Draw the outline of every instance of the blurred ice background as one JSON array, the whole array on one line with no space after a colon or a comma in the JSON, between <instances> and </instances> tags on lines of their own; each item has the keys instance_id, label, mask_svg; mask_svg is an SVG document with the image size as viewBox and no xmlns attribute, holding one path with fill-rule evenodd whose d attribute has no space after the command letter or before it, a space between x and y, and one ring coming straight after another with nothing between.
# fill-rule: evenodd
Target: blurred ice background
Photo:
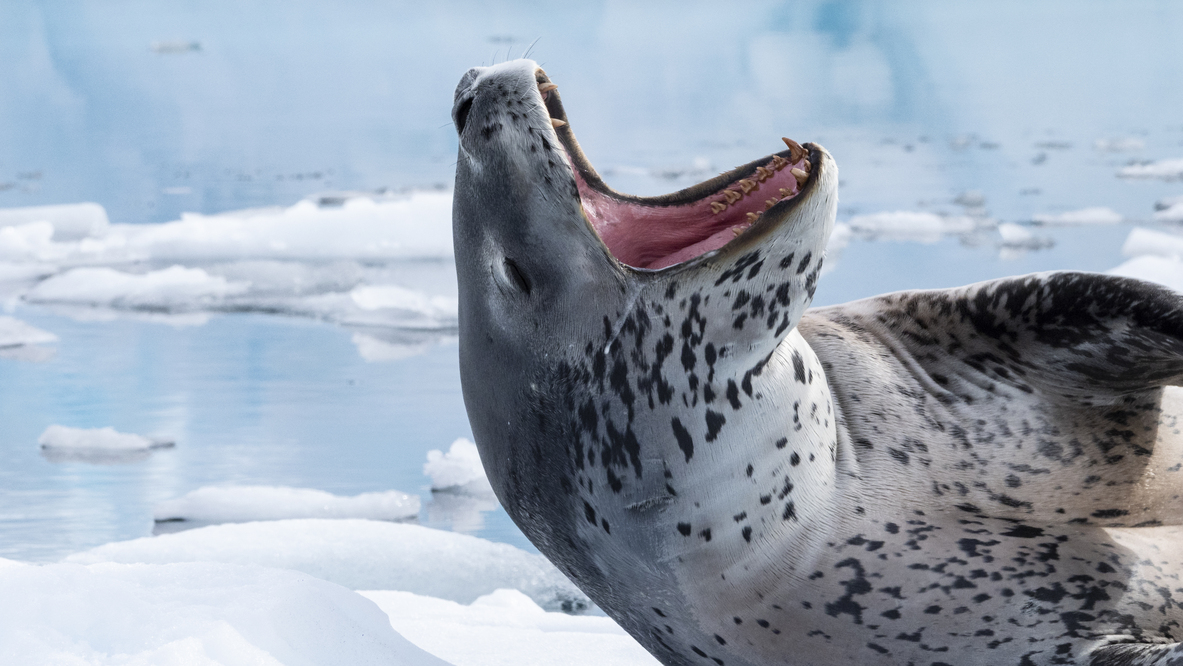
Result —
<instances>
[{"instance_id":1,"label":"blurred ice background","mask_svg":"<svg viewBox=\"0 0 1183 666\"><path fill-rule=\"evenodd\" d=\"M70 624L114 595L182 634L138 654L152 663L200 648L216 663L253 659L254 649L290 664L282 649L252 636L300 636L298 625L259 625L231 600L300 599L316 622L319 609L355 603L356 596L248 567L291 567L366 593L415 644L457 664L543 663L559 646L587 646L588 663L651 663L605 618L558 619L544 611L579 610L587 601L561 583L507 518L480 475L459 391L449 194L457 145L449 114L454 86L467 68L521 56L528 49L560 87L572 126L597 169L618 189L639 194L671 192L781 148L780 136L824 144L842 169L839 220L815 304L829 304L898 289L944 287L1041 269L1107 270L1183 287L1183 6L1171 1L1093 2L751 2L736 10L714 3L350 2L43 2L1 0L0 37L0 557L46 566L0 562L0 624L27 638L50 626L97 651L71 653L85 661L136 637ZM212 576L227 583L211 616L184 605L185 587ZM433 663L393 634L350 656ZM77 603L82 615L23 615L23 599L36 594ZM163 597L135 596L152 579ZM485 571L493 587L472 584L472 571ZM35 640L22 655L47 655ZM374 620L358 605L358 627Z\"/></svg>"}]
</instances>

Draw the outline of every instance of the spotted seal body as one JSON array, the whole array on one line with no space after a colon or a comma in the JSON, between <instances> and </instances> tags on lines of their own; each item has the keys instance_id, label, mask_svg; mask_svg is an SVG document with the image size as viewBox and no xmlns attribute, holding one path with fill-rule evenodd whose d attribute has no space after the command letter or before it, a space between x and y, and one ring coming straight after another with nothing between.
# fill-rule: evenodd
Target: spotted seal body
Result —
<instances>
[{"instance_id":1,"label":"spotted seal body","mask_svg":"<svg viewBox=\"0 0 1183 666\"><path fill-rule=\"evenodd\" d=\"M461 369L466 406L490 481L510 515L537 547L664 664L1183 664L1183 530L1183 443L1176 386L1183 378L1183 304L1174 293L1133 280L1078 273L1039 274L942 291L901 293L808 312L835 213L838 169L821 146L799 144L679 193L644 199L612 192L579 151L553 83L530 61L471 70L459 84L453 115L461 137L453 213L460 295Z\"/></svg>"}]
</instances>

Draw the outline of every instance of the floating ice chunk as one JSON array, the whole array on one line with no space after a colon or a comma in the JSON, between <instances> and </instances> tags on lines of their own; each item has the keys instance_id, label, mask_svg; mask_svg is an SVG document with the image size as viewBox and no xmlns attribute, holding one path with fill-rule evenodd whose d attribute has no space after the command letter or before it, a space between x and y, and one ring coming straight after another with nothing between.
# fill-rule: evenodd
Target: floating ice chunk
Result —
<instances>
[{"instance_id":1,"label":"floating ice chunk","mask_svg":"<svg viewBox=\"0 0 1183 666\"><path fill-rule=\"evenodd\" d=\"M1035 237L1029 229L1013 223L1004 223L999 225L998 230L1004 244L1009 245L1022 245L1030 241Z\"/></svg>"},{"instance_id":2,"label":"floating ice chunk","mask_svg":"<svg viewBox=\"0 0 1183 666\"><path fill-rule=\"evenodd\" d=\"M492 493L476 444L466 438L459 438L452 443L446 453L439 450L432 450L427 453L427 461L423 467L424 474L430 477L432 491L458 491Z\"/></svg>"},{"instance_id":3,"label":"floating ice chunk","mask_svg":"<svg viewBox=\"0 0 1183 666\"><path fill-rule=\"evenodd\" d=\"M52 343L57 341L58 337L52 333L42 330L30 325L25 322L9 316L0 316L0 348L15 347L19 346Z\"/></svg>"},{"instance_id":4,"label":"floating ice chunk","mask_svg":"<svg viewBox=\"0 0 1183 666\"><path fill-rule=\"evenodd\" d=\"M1172 197L1166 197L1155 202L1155 211L1161 211L1173 207L1179 204L1183 204L1183 196L1174 196Z\"/></svg>"},{"instance_id":5,"label":"floating ice chunk","mask_svg":"<svg viewBox=\"0 0 1183 666\"><path fill-rule=\"evenodd\" d=\"M1183 222L1183 197L1173 197L1156 202L1156 211L1153 215L1153 220L1164 222Z\"/></svg>"},{"instance_id":6,"label":"floating ice chunk","mask_svg":"<svg viewBox=\"0 0 1183 666\"><path fill-rule=\"evenodd\" d=\"M57 242L74 241L90 237L98 237L104 235L109 227L109 221L105 209L97 203L76 203L69 204L0 209L0 227L11 227L40 222L48 223L52 228L51 239Z\"/></svg>"},{"instance_id":7,"label":"floating ice chunk","mask_svg":"<svg viewBox=\"0 0 1183 666\"><path fill-rule=\"evenodd\" d=\"M569 666L657 666L659 662L610 618L602 616L576 616L544 611L519 591L502 589L481 597L469 605L398 591L366 591L359 593L373 601L385 612L396 631L421 648L458 666L502 666L563 664Z\"/></svg>"},{"instance_id":8,"label":"floating ice chunk","mask_svg":"<svg viewBox=\"0 0 1183 666\"><path fill-rule=\"evenodd\" d=\"M1082 209L1056 214L1036 214L1031 217L1033 221L1040 224L1050 226L1095 225L1117 224L1123 222L1123 217L1118 213L1107 207L1090 207Z\"/></svg>"},{"instance_id":9,"label":"floating ice chunk","mask_svg":"<svg viewBox=\"0 0 1183 666\"><path fill-rule=\"evenodd\" d=\"M420 649L394 631L387 617L373 602L343 587L293 571L208 563L160 565L76 564L27 565L6 561L0 565L0 639L6 664L191 664L235 666L317 666L328 664L447 666L445 662Z\"/></svg>"},{"instance_id":10,"label":"floating ice chunk","mask_svg":"<svg viewBox=\"0 0 1183 666\"><path fill-rule=\"evenodd\" d=\"M75 428L58 425L50 425L38 439L41 449L81 449L115 451L140 451L159 448L166 448L174 446L175 442L165 439L155 439L136 434L117 432L111 427L88 429Z\"/></svg>"},{"instance_id":11,"label":"floating ice chunk","mask_svg":"<svg viewBox=\"0 0 1183 666\"><path fill-rule=\"evenodd\" d=\"M839 252L849 245L853 235L853 229L849 224L841 222L836 222L827 243L826 250L827 253L835 253Z\"/></svg>"},{"instance_id":12,"label":"floating ice chunk","mask_svg":"<svg viewBox=\"0 0 1183 666\"><path fill-rule=\"evenodd\" d=\"M228 281L225 277L209 275L204 269L175 266L142 274L132 274L105 267L89 267L75 268L42 281L29 291L24 298L30 302L82 304L137 309L186 310L223 299L228 296L243 293L250 285Z\"/></svg>"},{"instance_id":13,"label":"floating ice chunk","mask_svg":"<svg viewBox=\"0 0 1183 666\"><path fill-rule=\"evenodd\" d=\"M1174 158L1143 164L1129 165L1118 170L1118 176L1126 178L1138 178L1170 180L1177 180L1183 178L1183 158Z\"/></svg>"},{"instance_id":14,"label":"floating ice chunk","mask_svg":"<svg viewBox=\"0 0 1183 666\"><path fill-rule=\"evenodd\" d=\"M589 599L541 555L529 553L509 545L412 524L374 521L304 519L218 525L177 533L108 544L67 557L67 561L82 564L110 561L124 563L221 562L293 569L354 589L402 590L466 603L500 588L518 588L546 610L580 611L590 607Z\"/></svg>"},{"instance_id":15,"label":"floating ice chunk","mask_svg":"<svg viewBox=\"0 0 1183 666\"><path fill-rule=\"evenodd\" d=\"M180 221L154 225L113 225L112 233L124 235L127 251L134 256L148 256L156 260L177 261L256 258L295 259L361 258L370 259L452 258L451 192L422 191L403 196L380 199L350 198L339 207L325 208L308 199L286 208L230 212L217 215L184 214ZM120 250L112 243L110 251Z\"/></svg>"},{"instance_id":16,"label":"floating ice chunk","mask_svg":"<svg viewBox=\"0 0 1183 666\"><path fill-rule=\"evenodd\" d=\"M1143 140L1135 138L1125 137L1117 137L1119 138L1097 139L1094 143L1094 148L1099 151L1108 152L1128 152L1139 151L1145 148L1145 144Z\"/></svg>"},{"instance_id":17,"label":"floating ice chunk","mask_svg":"<svg viewBox=\"0 0 1183 666\"><path fill-rule=\"evenodd\" d=\"M364 310L373 310L390 309L421 313L425 316L439 318L457 318L458 299L441 296L432 296L396 285L381 285L377 286L365 285L354 288L349 294L357 306Z\"/></svg>"},{"instance_id":18,"label":"floating ice chunk","mask_svg":"<svg viewBox=\"0 0 1183 666\"><path fill-rule=\"evenodd\" d=\"M372 492L350 497L337 496L320 490L300 488L269 486L229 486L199 488L179 498L158 503L153 512L155 521L193 521L203 523L220 523L297 518L329 518L333 519L354 518L377 520L402 520L416 516L420 508L420 497L396 491Z\"/></svg>"},{"instance_id":19,"label":"floating ice chunk","mask_svg":"<svg viewBox=\"0 0 1183 666\"><path fill-rule=\"evenodd\" d=\"M853 216L848 222L854 232L881 240L903 240L930 243L939 241L945 234L959 234L973 232L979 225L979 221L967 216L944 216L926 212L895 211Z\"/></svg>"},{"instance_id":20,"label":"floating ice chunk","mask_svg":"<svg viewBox=\"0 0 1183 666\"><path fill-rule=\"evenodd\" d=\"M1154 230L1139 227L1132 229L1122 248L1122 254L1127 257L1152 256L1157 256L1175 259L1183 258L1183 237Z\"/></svg>"},{"instance_id":21,"label":"floating ice chunk","mask_svg":"<svg viewBox=\"0 0 1183 666\"><path fill-rule=\"evenodd\" d=\"M1177 258L1151 255L1141 255L1132 258L1107 272L1111 274L1154 282L1168 287L1183 294L1183 261Z\"/></svg>"},{"instance_id":22,"label":"floating ice chunk","mask_svg":"<svg viewBox=\"0 0 1183 666\"><path fill-rule=\"evenodd\" d=\"M0 227L0 260L27 262L37 262L54 261L67 256L68 252L62 245L53 241L54 229L52 224L46 221L35 221L22 224Z\"/></svg>"}]
</instances>

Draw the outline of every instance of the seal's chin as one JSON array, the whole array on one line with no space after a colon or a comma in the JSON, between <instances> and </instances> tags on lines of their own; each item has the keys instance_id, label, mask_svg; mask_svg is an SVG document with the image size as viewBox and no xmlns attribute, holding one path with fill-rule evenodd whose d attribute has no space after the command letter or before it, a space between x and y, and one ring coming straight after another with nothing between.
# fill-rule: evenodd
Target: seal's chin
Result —
<instances>
[{"instance_id":1,"label":"seal's chin","mask_svg":"<svg viewBox=\"0 0 1183 666\"><path fill-rule=\"evenodd\" d=\"M706 181L680 191L658 197L638 197L617 192L606 185L584 155L569 124L555 85L540 68L536 73L538 88L556 134L570 162L584 213L589 223L616 259L630 267L655 270L679 264L722 248L751 228L770 228L786 218L792 200L810 185L813 168L812 151L789 139L783 139L787 149L744 165Z\"/></svg>"}]
</instances>

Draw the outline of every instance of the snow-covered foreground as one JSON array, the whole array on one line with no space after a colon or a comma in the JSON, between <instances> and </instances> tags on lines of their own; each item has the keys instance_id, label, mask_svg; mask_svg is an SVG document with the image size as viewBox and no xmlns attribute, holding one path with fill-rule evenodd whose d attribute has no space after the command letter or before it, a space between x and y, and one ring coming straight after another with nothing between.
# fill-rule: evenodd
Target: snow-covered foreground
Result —
<instances>
[{"instance_id":1,"label":"snow-covered foreground","mask_svg":"<svg viewBox=\"0 0 1183 666\"><path fill-rule=\"evenodd\" d=\"M401 635L432 654L458 666L655 666L659 663L610 618L599 616L574 616L544 611L518 590L503 589L477 599L470 605L397 591L365 591L360 593L373 601L389 616L391 624Z\"/></svg>"},{"instance_id":2,"label":"snow-covered foreground","mask_svg":"<svg viewBox=\"0 0 1183 666\"><path fill-rule=\"evenodd\" d=\"M105 562L142 563L216 562L293 569L354 589L395 589L466 603L500 588L517 588L548 610L583 611L591 606L587 597L541 555L529 553L512 546L462 534L408 524L361 520L298 519L217 525L170 534L111 543L67 557L66 562L85 564Z\"/></svg>"},{"instance_id":3,"label":"snow-covered foreground","mask_svg":"<svg viewBox=\"0 0 1183 666\"><path fill-rule=\"evenodd\" d=\"M304 664L321 666L366 664L428 665L450 663L456 666L653 665L656 661L608 617L554 612L588 607L587 599L546 560L507 545L423 527L362 520L287 520L206 527L183 533L110 544L70 556L60 564L34 565L0 559L0 651L6 664Z\"/></svg>"},{"instance_id":4,"label":"snow-covered foreground","mask_svg":"<svg viewBox=\"0 0 1183 666\"><path fill-rule=\"evenodd\" d=\"M247 666L353 664L431 666L446 664L398 635L378 606L346 588L292 570L199 562L167 565L113 564L80 565L72 564L29 565L2 559L0 563L0 658L5 664Z\"/></svg>"}]
</instances>

